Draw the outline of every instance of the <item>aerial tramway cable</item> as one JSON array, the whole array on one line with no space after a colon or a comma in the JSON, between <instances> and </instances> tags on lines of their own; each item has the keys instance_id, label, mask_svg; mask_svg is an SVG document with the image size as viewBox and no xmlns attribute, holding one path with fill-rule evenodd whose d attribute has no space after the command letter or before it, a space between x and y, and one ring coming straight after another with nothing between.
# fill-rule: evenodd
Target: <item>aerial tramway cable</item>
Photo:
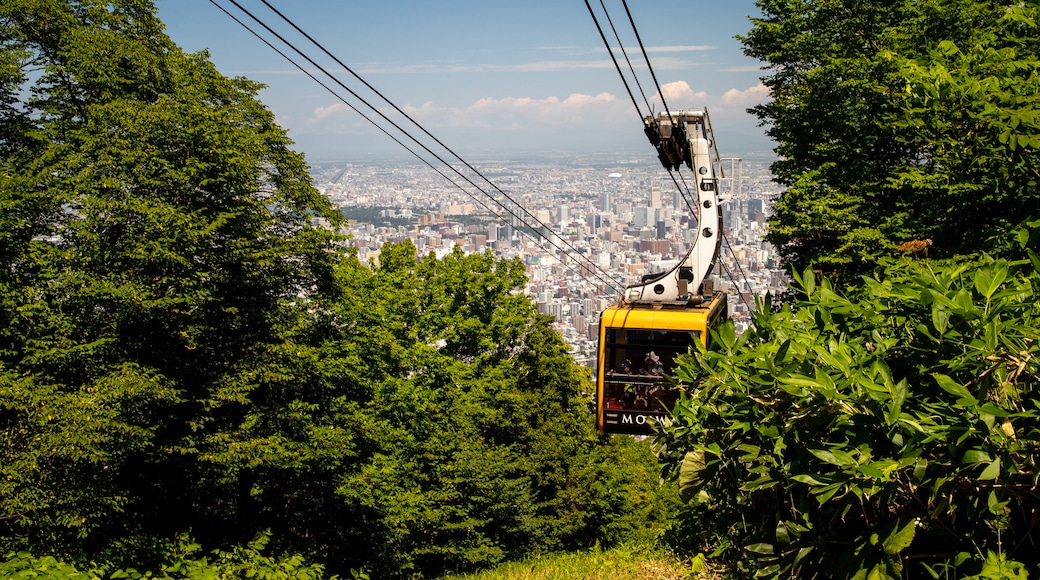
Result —
<instances>
[{"instance_id":1,"label":"aerial tramway cable","mask_svg":"<svg viewBox=\"0 0 1040 580\"><path fill-rule=\"evenodd\" d=\"M658 81L633 17L626 0L621 0L631 27L641 51L665 112L671 117L671 112L666 103L664 94ZM589 0L584 1L594 23L637 112L642 123L644 117L609 43ZM653 111L643 91L634 67L629 58L604 1L600 0L601 7L628 65L629 70L645 102L651 116ZM669 175L694 218L697 219L697 213L692 203L688 185L682 173L677 171L683 184L681 187L671 167L667 167ZM721 234L730 255L743 277L746 287L751 287L745 273L737 260L731 243L723 230ZM720 262L732 282L736 283L734 276L724 263ZM741 292L738 297L750 308ZM718 158L717 145L713 143L716 153Z\"/></svg>"},{"instance_id":2,"label":"aerial tramway cable","mask_svg":"<svg viewBox=\"0 0 1040 580\"><path fill-rule=\"evenodd\" d=\"M306 75L356 113L414 156L451 183L463 193L478 203L498 219L504 218L476 196L467 190L399 139L393 135L319 79L239 19L214 1L210 0L216 7L299 70Z\"/></svg>"},{"instance_id":3,"label":"aerial tramway cable","mask_svg":"<svg viewBox=\"0 0 1040 580\"><path fill-rule=\"evenodd\" d=\"M556 234L556 238L565 244L571 251L562 248L553 240L469 178L347 86L324 68L235 0L228 0L235 6L331 79L337 84L399 131L417 144L525 226L531 229L567 257L579 256L589 264L585 269L607 287L615 291L621 287L601 268ZM353 75L462 163L529 216L541 227L555 234L551 229L535 217L521 205L478 171L360 77L289 19L267 2L262 0L264 4ZM222 7L214 0L209 1L230 17L348 106L442 176L502 221L503 216L495 212L460 185L435 167L427 160L393 136L372 119L364 114L286 55ZM568 264L563 264L582 278L589 278ZM531 236L521 228L520 233Z\"/></svg>"},{"instance_id":4,"label":"aerial tramway cable","mask_svg":"<svg viewBox=\"0 0 1040 580\"><path fill-rule=\"evenodd\" d=\"M626 78L595 13L589 1L585 0L585 4L605 46L637 112L641 123L648 114L653 116L653 110L642 88L634 67L629 58L604 2L600 0L601 7L627 64L629 70L647 108L647 114L644 115L634 96ZM683 176L679 173L679 179L683 181L683 186L680 186L674 174L669 167L669 174L671 178L691 213L696 218L697 212L690 200L689 188ZM661 89L657 85L656 76L652 75L657 92L661 95L662 103L667 109ZM646 66L651 67L648 57Z\"/></svg>"},{"instance_id":5,"label":"aerial tramway cable","mask_svg":"<svg viewBox=\"0 0 1040 580\"><path fill-rule=\"evenodd\" d=\"M615 26L605 5L604 0L600 0L600 4L603 10L612 31L629 69L632 74L633 78L650 115L654 114L652 108L640 83L633 66L629 58Z\"/></svg>"},{"instance_id":6,"label":"aerial tramway cable","mask_svg":"<svg viewBox=\"0 0 1040 580\"><path fill-rule=\"evenodd\" d=\"M627 0L621 0L624 7L633 31L646 63L658 93L661 97L663 107L665 112L671 116L670 110L666 104L664 94L657 79L643 43L631 13L627 4Z\"/></svg>"},{"instance_id":7,"label":"aerial tramway cable","mask_svg":"<svg viewBox=\"0 0 1040 580\"><path fill-rule=\"evenodd\" d=\"M374 93L456 159L518 208L540 227L555 233L551 228L542 222L528 210L469 163L420 124L413 118L355 72L321 44L303 30L292 20L277 9L266 0L261 0L261 2L299 33L332 59L366 87ZM596 270L611 283L607 286L617 286L608 273L601 268L556 234L557 238L561 240L572 252L587 263L586 265ZM542 237L565 255L571 255L560 247L547 236ZM467 179L470 183L490 198L495 198L478 186ZM526 226L531 227L528 220L522 220ZM395 124L398 130L404 131ZM438 155L438 160L444 162ZM511 215L517 216L510 211ZM413 140L418 141L409 135Z\"/></svg>"}]
</instances>

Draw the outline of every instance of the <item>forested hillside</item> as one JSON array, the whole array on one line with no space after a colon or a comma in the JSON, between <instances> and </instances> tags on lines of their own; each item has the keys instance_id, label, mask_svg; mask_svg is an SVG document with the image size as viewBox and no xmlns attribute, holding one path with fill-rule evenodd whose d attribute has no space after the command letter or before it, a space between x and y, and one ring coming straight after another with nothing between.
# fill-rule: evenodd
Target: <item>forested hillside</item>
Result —
<instances>
[{"instance_id":1,"label":"forested hillside","mask_svg":"<svg viewBox=\"0 0 1040 580\"><path fill-rule=\"evenodd\" d=\"M0 555L18 550L84 567L205 572L207 553L232 576L249 569L321 572L298 559L278 560L280 554L300 554L330 572L364 571L381 578L469 569L536 552L616 543L664 518L657 468L644 445L598 439L588 411L588 378L573 362L552 326L519 291L524 281L522 264L483 256L417 257L411 243L384 247L379 267L359 262L330 230L312 226L320 216L336 226L343 218L312 186L304 161L257 97L259 84L221 76L203 54L186 54L171 43L147 0L9 0L0 5L0 487ZM25 555L13 557L12 569L38 562Z\"/></svg>"}]
</instances>

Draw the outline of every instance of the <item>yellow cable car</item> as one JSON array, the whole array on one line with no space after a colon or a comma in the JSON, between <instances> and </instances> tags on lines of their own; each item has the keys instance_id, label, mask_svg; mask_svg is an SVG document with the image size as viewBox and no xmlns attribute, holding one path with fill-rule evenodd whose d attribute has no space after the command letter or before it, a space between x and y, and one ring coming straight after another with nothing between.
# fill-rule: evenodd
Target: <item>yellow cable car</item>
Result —
<instances>
[{"instance_id":1,"label":"yellow cable car","mask_svg":"<svg viewBox=\"0 0 1040 580\"><path fill-rule=\"evenodd\" d=\"M686 353L695 340L708 347L711 330L727 318L727 296L719 291L709 300L696 305L663 306L659 309L635 305L615 305L602 312L600 323L597 387L597 424L602 432L638 434L651 432L652 419L659 420L667 416L678 396L677 386L666 378L674 373L676 356Z\"/></svg>"},{"instance_id":2,"label":"yellow cable car","mask_svg":"<svg viewBox=\"0 0 1040 580\"><path fill-rule=\"evenodd\" d=\"M674 372L676 356L687 352L696 340L709 347L710 330L727 319L727 294L713 291L706 279L717 259L722 240L722 216L719 211L714 162L710 154L713 144L710 122L705 111L666 112L644 119L646 130L664 166L677 169L684 163L693 170L700 213L697 238L683 259L671 270L656 276L645 277L642 283L626 287L621 302L601 312L597 372L597 427L604 433L651 433L653 421L667 417L678 396L677 386L666 378Z\"/></svg>"}]
</instances>

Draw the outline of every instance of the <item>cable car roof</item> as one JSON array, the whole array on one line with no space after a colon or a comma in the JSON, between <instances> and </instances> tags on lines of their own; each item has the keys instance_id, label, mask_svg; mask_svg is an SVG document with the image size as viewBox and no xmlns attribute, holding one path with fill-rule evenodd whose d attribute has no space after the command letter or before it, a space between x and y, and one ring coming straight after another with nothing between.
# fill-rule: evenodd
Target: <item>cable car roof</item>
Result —
<instances>
[{"instance_id":1,"label":"cable car roof","mask_svg":"<svg viewBox=\"0 0 1040 580\"><path fill-rule=\"evenodd\" d=\"M687 306L676 308L648 308L644 306L624 305L615 305L603 311L601 318L601 324L603 328L630 328L697 331L704 332L709 316L717 303L714 299L699 306Z\"/></svg>"}]
</instances>

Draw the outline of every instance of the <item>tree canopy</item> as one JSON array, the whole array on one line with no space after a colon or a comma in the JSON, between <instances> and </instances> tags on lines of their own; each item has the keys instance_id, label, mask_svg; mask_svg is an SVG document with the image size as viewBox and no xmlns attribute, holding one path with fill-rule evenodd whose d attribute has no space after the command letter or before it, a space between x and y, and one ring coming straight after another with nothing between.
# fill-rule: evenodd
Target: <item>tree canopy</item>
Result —
<instances>
[{"instance_id":1,"label":"tree canopy","mask_svg":"<svg viewBox=\"0 0 1040 580\"><path fill-rule=\"evenodd\" d=\"M867 273L877 255L892 254L909 242L931 243L927 251L933 258L1007 249L1010 230L1038 214L1040 76L1038 9L1035 3L1013 3L983 0L825 2L813 0L760 0L762 15L743 39L746 54L765 62L771 102L752 108L776 143L779 160L772 165L773 174L786 189L777 199L767 238L779 249L783 262L799 271L811 263L829 272Z\"/></svg>"},{"instance_id":2,"label":"tree canopy","mask_svg":"<svg viewBox=\"0 0 1040 580\"><path fill-rule=\"evenodd\" d=\"M316 576L322 568L260 555L260 549L303 555L334 573L367 570L384 578L471 569L532 552L615 543L662 520L665 503L647 444L599 439L592 426L587 374L574 363L558 333L522 293L523 265L485 255L418 256L410 243L386 245L379 266L361 263L335 232L343 218L313 186L303 159L257 97L260 84L219 75L204 53L185 54L166 37L151 2L139 0L10 0L0 5L0 394L0 553L27 549L34 557L15 557L9 569L45 568L53 555L69 563L174 571L172 557L205 575L214 570L184 554L193 543L231 555L226 569L289 567Z\"/></svg>"},{"instance_id":3,"label":"tree canopy","mask_svg":"<svg viewBox=\"0 0 1040 580\"><path fill-rule=\"evenodd\" d=\"M13 1L0 6L0 34L4 66L0 119L3 127L0 198L0 423L3 427L0 527L6 537L58 543L86 551L104 538L175 528L180 517L209 508L194 493L215 433L234 425L256 388L248 373L263 362L296 312L295 301L328 291L332 273L331 234L308 224L311 216L340 219L328 202L312 187L301 156L256 97L257 83L220 76L203 54L184 54L166 38L149 2Z\"/></svg>"},{"instance_id":4,"label":"tree canopy","mask_svg":"<svg viewBox=\"0 0 1040 580\"><path fill-rule=\"evenodd\" d=\"M753 109L777 144L773 174L786 189L776 201L767 236L796 274L792 301L777 308L768 299L757 306L753 329L738 337L729 325L715 335L718 352L701 349L681 361L676 376L688 387L656 440L691 507L674 533L675 541L693 550L721 557L733 577L866 578L1024 578L1038 571L1037 483L1040 436L1036 357L1040 261L1036 253L1040 171L1039 8L1036 3L957 0L831 2L811 0L759 0L762 15L743 39L747 54L764 61L772 100Z\"/></svg>"}]
</instances>

